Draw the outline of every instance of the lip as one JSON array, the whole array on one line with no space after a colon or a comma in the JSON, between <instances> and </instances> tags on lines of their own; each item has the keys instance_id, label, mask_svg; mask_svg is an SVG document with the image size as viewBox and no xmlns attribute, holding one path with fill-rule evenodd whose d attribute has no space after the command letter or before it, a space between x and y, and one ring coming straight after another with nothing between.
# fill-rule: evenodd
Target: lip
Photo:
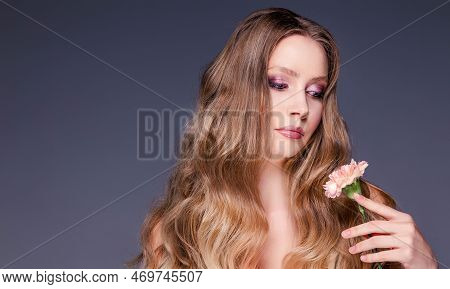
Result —
<instances>
[{"instance_id":1,"label":"lip","mask_svg":"<svg viewBox=\"0 0 450 289\"><path fill-rule=\"evenodd\" d=\"M302 128L300 127L290 126L286 126L288 127L284 127L277 129L276 129L279 133L289 138L295 139L299 139L303 137L304 136L304 132Z\"/></svg>"}]
</instances>

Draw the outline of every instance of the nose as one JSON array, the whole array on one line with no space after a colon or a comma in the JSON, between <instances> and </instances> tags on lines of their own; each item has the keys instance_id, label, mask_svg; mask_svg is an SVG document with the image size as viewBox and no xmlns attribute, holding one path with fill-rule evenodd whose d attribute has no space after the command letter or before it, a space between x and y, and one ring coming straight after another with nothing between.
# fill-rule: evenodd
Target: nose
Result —
<instances>
[{"instance_id":1,"label":"nose","mask_svg":"<svg viewBox=\"0 0 450 289\"><path fill-rule=\"evenodd\" d=\"M288 111L289 115L296 116L300 116L300 119L304 119L308 116L309 110L308 104L305 91L301 91L290 97L293 99L292 100L289 106Z\"/></svg>"}]
</instances>

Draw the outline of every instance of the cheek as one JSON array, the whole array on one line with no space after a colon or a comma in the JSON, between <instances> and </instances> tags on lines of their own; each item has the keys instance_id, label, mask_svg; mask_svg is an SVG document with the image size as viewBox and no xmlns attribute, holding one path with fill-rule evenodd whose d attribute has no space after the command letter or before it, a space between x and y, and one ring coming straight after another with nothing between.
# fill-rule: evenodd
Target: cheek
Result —
<instances>
[{"instance_id":1,"label":"cheek","mask_svg":"<svg viewBox=\"0 0 450 289\"><path fill-rule=\"evenodd\" d=\"M274 110L272 107L270 120L271 126L271 128L278 128L281 124L285 123L285 120L283 119L285 116L285 114L275 108Z\"/></svg>"},{"instance_id":2,"label":"cheek","mask_svg":"<svg viewBox=\"0 0 450 289\"><path fill-rule=\"evenodd\" d=\"M310 122L311 128L313 128L315 130L319 124L322 118L323 105L321 104L313 108L313 114L312 112Z\"/></svg>"}]
</instances>

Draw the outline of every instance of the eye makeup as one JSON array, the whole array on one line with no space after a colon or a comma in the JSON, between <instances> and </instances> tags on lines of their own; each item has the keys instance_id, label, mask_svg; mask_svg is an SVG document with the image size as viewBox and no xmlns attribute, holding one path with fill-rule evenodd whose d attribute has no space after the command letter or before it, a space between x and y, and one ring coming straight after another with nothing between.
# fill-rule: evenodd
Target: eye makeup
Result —
<instances>
[{"instance_id":1,"label":"eye makeup","mask_svg":"<svg viewBox=\"0 0 450 289\"><path fill-rule=\"evenodd\" d=\"M268 82L269 86L277 90L282 90L288 88L288 84L284 81L282 79L275 77L269 77Z\"/></svg>"},{"instance_id":2,"label":"eye makeup","mask_svg":"<svg viewBox=\"0 0 450 289\"><path fill-rule=\"evenodd\" d=\"M315 84L311 86L316 89L306 91L309 93L313 92L312 93L312 96L319 98L323 97L324 96L324 92L325 90L323 86Z\"/></svg>"},{"instance_id":3,"label":"eye makeup","mask_svg":"<svg viewBox=\"0 0 450 289\"><path fill-rule=\"evenodd\" d=\"M268 83L269 87L276 90L277 91L282 91L288 89L289 87L288 83L281 78L277 76L269 76L268 79ZM314 83L308 87L307 93L316 98L322 98L324 94L325 89L323 85Z\"/></svg>"}]
</instances>

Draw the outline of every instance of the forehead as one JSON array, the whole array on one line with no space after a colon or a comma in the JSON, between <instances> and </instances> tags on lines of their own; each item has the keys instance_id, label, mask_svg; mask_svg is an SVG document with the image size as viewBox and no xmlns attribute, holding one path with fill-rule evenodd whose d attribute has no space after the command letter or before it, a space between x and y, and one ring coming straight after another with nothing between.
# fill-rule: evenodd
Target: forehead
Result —
<instances>
[{"instance_id":1,"label":"forehead","mask_svg":"<svg viewBox=\"0 0 450 289\"><path fill-rule=\"evenodd\" d=\"M297 35L291 35L281 40L274 49L269 60L269 69L279 69L273 67L285 67L290 69L299 73L299 77L314 78L314 77L327 75L328 69L327 59L323 47L316 41L307 36Z\"/></svg>"}]
</instances>

